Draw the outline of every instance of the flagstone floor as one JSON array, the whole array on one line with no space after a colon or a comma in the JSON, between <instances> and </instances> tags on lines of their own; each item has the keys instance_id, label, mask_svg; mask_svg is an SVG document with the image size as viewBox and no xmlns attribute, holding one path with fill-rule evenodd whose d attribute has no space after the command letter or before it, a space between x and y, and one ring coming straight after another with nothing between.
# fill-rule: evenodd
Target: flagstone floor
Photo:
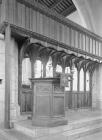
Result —
<instances>
[{"instance_id":1,"label":"flagstone floor","mask_svg":"<svg viewBox=\"0 0 102 140\"><path fill-rule=\"evenodd\" d=\"M31 137L14 129L10 129L12 130L0 130L0 140L71 140L65 135L63 135L59 133L56 135L51 135L44 137L36 137L38 138ZM88 119L94 117L100 117L102 116L102 112L97 110L93 111L95 110L92 110L88 109L84 110L80 109L82 110L68 110L66 113L66 117L70 123L75 121L77 120L79 121L83 119ZM76 140L102 140L102 132L98 132L96 133L95 133L91 135L87 135L83 137L75 139ZM52 129L51 127L50 131L51 129L51 133L55 133L58 129L62 129L62 125L61 127L57 128L59 127L56 127ZM27 125L27 127L31 126L29 127L33 127L28 124L27 123L30 123L28 122L23 124L23 123L22 121L22 125L25 125L25 128ZM46 130L45 132L40 129L36 129L36 131L40 130L39 133L40 131L40 136L42 131L42 133L46 133Z\"/></svg>"}]
</instances>

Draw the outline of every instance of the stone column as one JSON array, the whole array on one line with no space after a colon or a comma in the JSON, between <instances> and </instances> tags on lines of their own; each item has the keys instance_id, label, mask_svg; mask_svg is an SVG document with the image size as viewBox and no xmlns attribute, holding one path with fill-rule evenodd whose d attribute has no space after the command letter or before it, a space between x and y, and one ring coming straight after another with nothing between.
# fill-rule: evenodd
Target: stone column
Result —
<instances>
[{"instance_id":1,"label":"stone column","mask_svg":"<svg viewBox=\"0 0 102 140\"><path fill-rule=\"evenodd\" d=\"M17 120L20 115L20 108L18 104L18 47L14 39L12 38L10 43L11 47L10 52L10 124L11 126L9 127L12 127L14 122L17 121Z\"/></svg>"},{"instance_id":2,"label":"stone column","mask_svg":"<svg viewBox=\"0 0 102 140\"><path fill-rule=\"evenodd\" d=\"M11 30L9 25L6 29L5 36L5 127L8 128L13 127L13 124L16 120L17 122L18 115L20 114L20 110L18 104L18 47L14 39L12 38L11 37Z\"/></svg>"},{"instance_id":3,"label":"stone column","mask_svg":"<svg viewBox=\"0 0 102 140\"><path fill-rule=\"evenodd\" d=\"M7 26L6 30L5 31L5 122L4 120L5 124L4 123L5 127L6 128L10 128L10 51L11 47L10 49L11 45L10 43L11 39L11 31L10 26Z\"/></svg>"},{"instance_id":4,"label":"stone column","mask_svg":"<svg viewBox=\"0 0 102 140\"><path fill-rule=\"evenodd\" d=\"M99 64L96 68L93 74L92 81L92 107L98 109L102 109L102 64Z\"/></svg>"},{"instance_id":5,"label":"stone column","mask_svg":"<svg viewBox=\"0 0 102 140\"><path fill-rule=\"evenodd\" d=\"M4 122L5 122L4 118L5 112L5 46L4 35L1 36L0 34L0 114L3 114L1 115L0 116L0 127L4 127Z\"/></svg>"}]
</instances>

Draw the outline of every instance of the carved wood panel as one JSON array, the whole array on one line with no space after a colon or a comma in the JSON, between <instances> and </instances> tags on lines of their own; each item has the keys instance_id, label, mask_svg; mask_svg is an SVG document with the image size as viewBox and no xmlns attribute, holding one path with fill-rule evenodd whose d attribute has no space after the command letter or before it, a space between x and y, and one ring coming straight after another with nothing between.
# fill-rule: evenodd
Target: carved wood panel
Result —
<instances>
[{"instance_id":1,"label":"carved wood panel","mask_svg":"<svg viewBox=\"0 0 102 140\"><path fill-rule=\"evenodd\" d=\"M6 7L5 12L2 11L1 13L7 14L5 15L4 16L6 21L7 21L18 26L33 32L35 32L42 35L58 41L73 48L79 48L83 51L97 56L100 56L98 52L99 52L100 49L97 44L93 42L97 42L101 44L102 46L102 40L96 35L91 33L83 28L79 26L74 23L71 23L65 19L63 19L60 17L55 16L53 12L50 13L45 10L41 10L39 6L38 9L40 10L37 10L34 6L34 4L28 1L25 2L21 0L10 0L6 1ZM89 40L90 38L90 42L87 48L87 40ZM90 51L88 52L88 47Z\"/></svg>"}]
</instances>

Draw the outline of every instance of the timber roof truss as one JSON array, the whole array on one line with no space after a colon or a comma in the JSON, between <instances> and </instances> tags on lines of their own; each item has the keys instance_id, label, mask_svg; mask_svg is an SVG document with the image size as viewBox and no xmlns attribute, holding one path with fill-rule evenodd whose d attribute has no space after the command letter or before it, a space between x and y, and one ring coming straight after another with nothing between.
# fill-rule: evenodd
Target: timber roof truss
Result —
<instances>
[{"instance_id":1,"label":"timber roof truss","mask_svg":"<svg viewBox=\"0 0 102 140\"><path fill-rule=\"evenodd\" d=\"M35 0L35 2L37 2L44 6L45 7L46 7L52 10L57 12L58 14L62 14L61 15L66 17L67 16L73 12L76 11L76 8L73 2L71 1L73 0Z\"/></svg>"}]
</instances>

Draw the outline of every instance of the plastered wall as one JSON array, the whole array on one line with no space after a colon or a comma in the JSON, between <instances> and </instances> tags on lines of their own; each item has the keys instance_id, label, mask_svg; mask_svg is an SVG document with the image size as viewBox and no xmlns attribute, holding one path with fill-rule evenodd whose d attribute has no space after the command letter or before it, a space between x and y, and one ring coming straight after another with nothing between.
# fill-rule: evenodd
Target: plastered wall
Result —
<instances>
[{"instance_id":1,"label":"plastered wall","mask_svg":"<svg viewBox=\"0 0 102 140\"><path fill-rule=\"evenodd\" d=\"M98 109L102 109L102 64L99 64L99 67L98 65L94 72L92 80L92 107Z\"/></svg>"},{"instance_id":2,"label":"plastered wall","mask_svg":"<svg viewBox=\"0 0 102 140\"><path fill-rule=\"evenodd\" d=\"M1 78L0 87L0 127L4 126L3 125L4 120L4 116L5 102L5 47L4 36L2 35L0 35L0 80Z\"/></svg>"},{"instance_id":3,"label":"plastered wall","mask_svg":"<svg viewBox=\"0 0 102 140\"><path fill-rule=\"evenodd\" d=\"M82 21L85 26L86 24L86 28L99 35L102 36L102 0L73 0L74 3L77 9Z\"/></svg>"}]
</instances>

